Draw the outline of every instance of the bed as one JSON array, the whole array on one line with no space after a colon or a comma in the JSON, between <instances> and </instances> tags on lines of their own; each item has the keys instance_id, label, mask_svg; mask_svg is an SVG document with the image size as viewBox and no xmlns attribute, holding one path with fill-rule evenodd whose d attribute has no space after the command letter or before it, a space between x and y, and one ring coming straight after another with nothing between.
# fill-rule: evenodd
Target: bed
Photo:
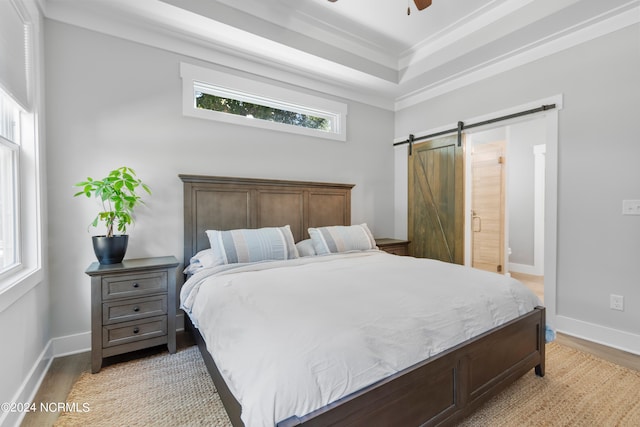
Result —
<instances>
[{"instance_id":1,"label":"bed","mask_svg":"<svg viewBox=\"0 0 640 427\"><path fill-rule=\"evenodd\" d=\"M293 426L362 425L450 425L460 420L521 376L533 369L538 376L544 376L545 350L545 313L543 307L532 305L497 326L493 326L455 344L414 361L415 354L394 367L383 377L361 386L355 381L338 396L323 396L326 403L305 413L292 413L288 416L276 415L263 425ZM210 245L206 230L260 229L288 225L295 242L309 239L308 230L329 226L350 225L350 192L353 185L304 182L179 175L184 184L185 263ZM362 272L370 269L383 283L384 272L409 270L428 260L404 259L372 249L361 253L330 254L324 257L272 262L257 268L273 275L274 266L293 274L294 270L308 271L307 277L320 276L347 268ZM247 404L242 408L240 401L251 401L244 394L238 400L239 388L230 377L232 359L214 350L221 340L223 348L228 342L215 338L222 331L210 332L200 324L201 318L193 319L190 305L184 323L193 334L233 426L244 426L242 414L256 412ZM282 341L274 333L275 348L264 347L264 352L277 351L291 368L290 372L276 375L277 380L298 377L295 355L299 350L317 357L323 357L303 349L302 343ZM284 307L275 306L280 323L275 332L287 329L281 325L300 325L306 317L299 306L288 306L276 298L270 298L272 304L283 303ZM227 292L229 281L256 280L253 266L241 267L249 271L231 271L213 279L221 281L215 292ZM246 327L243 321L253 317L253 313L240 311L225 328ZM365 310L348 307L345 315L361 315ZM379 302L375 312L383 313L391 303ZM238 296L246 300L261 288L246 287L251 293ZM342 355L334 340L320 340L332 342L332 354ZM396 335L411 336L413 330L410 326L407 331ZM405 285L402 280L396 291L402 293ZM205 337L215 352L211 356ZM214 312L224 311L225 306L219 306ZM412 352L403 348L402 355ZM223 317L216 319L224 326ZM461 269L467 275L469 269ZM320 264L331 265L328 269ZM221 367L215 363L222 360Z\"/></svg>"}]
</instances>

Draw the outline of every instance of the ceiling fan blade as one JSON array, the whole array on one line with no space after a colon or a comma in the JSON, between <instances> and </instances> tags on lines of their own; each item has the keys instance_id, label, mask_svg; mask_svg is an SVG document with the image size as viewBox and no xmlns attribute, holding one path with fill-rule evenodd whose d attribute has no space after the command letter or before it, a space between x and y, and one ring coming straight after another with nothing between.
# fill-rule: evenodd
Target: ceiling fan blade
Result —
<instances>
[{"instance_id":1,"label":"ceiling fan blade","mask_svg":"<svg viewBox=\"0 0 640 427\"><path fill-rule=\"evenodd\" d=\"M418 10L422 10L428 7L432 4L432 0L414 0L414 2Z\"/></svg>"}]
</instances>

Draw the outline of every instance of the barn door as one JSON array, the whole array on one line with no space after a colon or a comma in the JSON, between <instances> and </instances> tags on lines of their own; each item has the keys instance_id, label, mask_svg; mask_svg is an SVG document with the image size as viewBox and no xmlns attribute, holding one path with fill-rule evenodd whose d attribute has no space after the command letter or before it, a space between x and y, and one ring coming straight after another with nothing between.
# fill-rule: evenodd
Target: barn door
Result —
<instances>
[{"instance_id":1,"label":"barn door","mask_svg":"<svg viewBox=\"0 0 640 427\"><path fill-rule=\"evenodd\" d=\"M414 145L412 154L409 158L408 207L408 235L410 242L409 250L412 256L436 259L448 262L463 264L464 260L464 190L463 149L457 146L457 136L449 136Z\"/></svg>"}]
</instances>

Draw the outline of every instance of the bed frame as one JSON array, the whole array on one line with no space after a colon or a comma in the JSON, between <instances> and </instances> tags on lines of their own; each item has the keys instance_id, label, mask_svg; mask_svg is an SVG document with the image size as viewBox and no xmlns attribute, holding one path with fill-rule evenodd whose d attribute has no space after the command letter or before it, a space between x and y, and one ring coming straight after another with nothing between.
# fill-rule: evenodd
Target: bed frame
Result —
<instances>
[{"instance_id":1,"label":"bed frame","mask_svg":"<svg viewBox=\"0 0 640 427\"><path fill-rule=\"evenodd\" d=\"M354 393L302 417L291 417L278 423L279 427L299 426L360 425L385 426L392 425L413 426L450 425L459 421L531 369L539 376L544 376L545 364L545 307L536 307L533 311ZM331 225L350 225L350 192L353 185L307 182L180 175L184 185L184 264L198 251L210 247L204 230L211 229L227 229L290 225L296 241L307 238L307 228ZM184 324L193 334L233 426L243 426L240 416L241 407L226 385L202 337L186 315Z\"/></svg>"}]
</instances>

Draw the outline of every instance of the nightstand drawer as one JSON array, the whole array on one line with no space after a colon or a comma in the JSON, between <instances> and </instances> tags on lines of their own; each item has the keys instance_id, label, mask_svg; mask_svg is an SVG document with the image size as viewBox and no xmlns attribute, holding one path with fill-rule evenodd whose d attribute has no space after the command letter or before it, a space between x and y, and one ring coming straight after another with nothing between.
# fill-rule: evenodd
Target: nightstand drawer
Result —
<instances>
[{"instance_id":1,"label":"nightstand drawer","mask_svg":"<svg viewBox=\"0 0 640 427\"><path fill-rule=\"evenodd\" d=\"M396 255L404 256L408 255L407 245L389 245L391 246L386 246L382 248L381 249L388 253Z\"/></svg>"},{"instance_id":2,"label":"nightstand drawer","mask_svg":"<svg viewBox=\"0 0 640 427\"><path fill-rule=\"evenodd\" d=\"M103 346L104 348L152 338L167 335L167 316L161 316L140 321L136 321L114 324L103 327Z\"/></svg>"},{"instance_id":3,"label":"nightstand drawer","mask_svg":"<svg viewBox=\"0 0 640 427\"><path fill-rule=\"evenodd\" d=\"M107 276L102 279L102 296L104 300L127 297L132 297L167 291L167 274L165 270L160 272L155 272L134 274Z\"/></svg>"},{"instance_id":4,"label":"nightstand drawer","mask_svg":"<svg viewBox=\"0 0 640 427\"><path fill-rule=\"evenodd\" d=\"M149 297L123 300L104 303L102 312L104 325L125 321L129 321L138 319L167 314L167 295L158 295Z\"/></svg>"}]
</instances>

